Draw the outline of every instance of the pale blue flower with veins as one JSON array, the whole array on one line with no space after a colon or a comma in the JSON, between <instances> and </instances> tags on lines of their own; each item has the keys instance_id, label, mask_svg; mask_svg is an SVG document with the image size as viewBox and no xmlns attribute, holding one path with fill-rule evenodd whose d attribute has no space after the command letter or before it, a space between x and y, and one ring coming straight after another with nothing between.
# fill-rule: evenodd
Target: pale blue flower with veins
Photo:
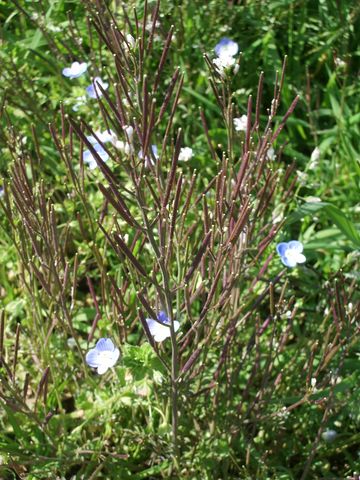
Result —
<instances>
[{"instance_id":1,"label":"pale blue flower with veins","mask_svg":"<svg viewBox=\"0 0 360 480\"><path fill-rule=\"evenodd\" d=\"M111 339L105 338L100 338L96 344L94 349L89 350L86 355L85 359L87 364L91 367L97 369L97 373L101 375L107 372L107 370L115 365L120 355L120 352L118 348L116 348Z\"/></svg>"},{"instance_id":2,"label":"pale blue flower with veins","mask_svg":"<svg viewBox=\"0 0 360 480\"><path fill-rule=\"evenodd\" d=\"M160 311L157 317L157 321L151 318L147 318L146 321L150 332L156 342L162 342L167 338L171 336L170 329L170 320L164 311ZM174 323L174 330L175 332L180 328L180 323L175 320Z\"/></svg>"},{"instance_id":3,"label":"pale blue flower with veins","mask_svg":"<svg viewBox=\"0 0 360 480\"><path fill-rule=\"evenodd\" d=\"M83 62L84 63L80 63L76 61L72 63L71 67L68 67L64 68L62 72L63 76L67 77L71 79L77 78L84 74L86 72L87 68L87 63Z\"/></svg>"},{"instance_id":4,"label":"pale blue flower with veins","mask_svg":"<svg viewBox=\"0 0 360 480\"><path fill-rule=\"evenodd\" d=\"M291 241L287 243L283 242L279 243L276 247L277 252L280 256L282 263L286 266L292 268L299 264L306 262L306 258L303 254L303 246L301 242L297 241Z\"/></svg>"}]
</instances>

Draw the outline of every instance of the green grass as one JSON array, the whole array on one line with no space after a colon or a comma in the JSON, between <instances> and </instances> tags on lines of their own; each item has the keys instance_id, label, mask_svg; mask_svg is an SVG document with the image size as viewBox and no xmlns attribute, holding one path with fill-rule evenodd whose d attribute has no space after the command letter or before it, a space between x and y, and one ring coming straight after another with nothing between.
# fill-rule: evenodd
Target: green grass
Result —
<instances>
[{"instance_id":1,"label":"green grass","mask_svg":"<svg viewBox=\"0 0 360 480\"><path fill-rule=\"evenodd\" d=\"M94 11L94 2L57 0L37 2L0 0L0 83L0 168L6 195L1 197L0 278L1 327L0 332L0 478L9 479L268 479L355 478L360 474L359 345L360 154L359 137L360 6L350 0L336 1L161 1L156 37L141 59L139 44L116 63L105 41L111 26L105 6L113 13L122 32L136 34L135 7L141 36L145 2L139 0L127 2L127 18L118 1L99 1L100 14ZM176 87L162 118L154 124L149 140L164 152L154 171L140 171L138 152L146 140L135 132L135 153L132 158L109 146L112 157L105 166L91 171L81 160L81 152L87 148L82 130L106 130L105 119L124 142L114 83L122 100L125 96L119 74L123 74L131 102L122 104L127 120L145 133L149 122L143 121L154 97L156 119L177 66L185 79L172 117ZM246 158L245 134L234 132L231 119L247 113L248 97L252 95L253 122L260 72L265 72L259 126L249 144L249 162L229 219L234 183ZM269 115L276 77L286 56L286 75L269 133L275 132L296 95L300 100L274 144L276 160L263 162L256 157ZM239 73L215 79L203 56L213 57L213 47L224 35L237 41L242 52ZM100 337L110 337L122 352L119 362L103 376L97 375L85 362L86 353ZM161 309L172 311L182 328L154 349L140 320ZM302 240L307 262L296 269L285 269L275 251L276 243L296 239ZM109 101L88 99L74 110L92 76L98 75L110 82ZM178 139L195 152L191 160L177 165L173 184L170 173ZM90 63L87 75L70 80L61 75L62 69L76 59ZM231 229L244 212L247 197L251 208L238 239L227 243ZM175 32L159 79L156 73L171 24ZM188 272L211 225L213 231L193 272ZM333 442L325 442L321 434L328 428L339 433ZM321 150L317 163L309 162L315 146ZM156 2L148 1L148 17L156 13ZM214 88L225 102L220 109ZM128 210L125 216L119 202L124 201ZM219 215L221 192L225 199Z\"/></svg>"}]
</instances>

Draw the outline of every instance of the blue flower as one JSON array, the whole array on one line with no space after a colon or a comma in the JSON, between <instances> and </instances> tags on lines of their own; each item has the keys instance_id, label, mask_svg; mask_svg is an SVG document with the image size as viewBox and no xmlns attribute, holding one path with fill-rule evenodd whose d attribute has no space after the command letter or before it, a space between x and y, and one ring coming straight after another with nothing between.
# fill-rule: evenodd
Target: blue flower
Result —
<instances>
[{"instance_id":1,"label":"blue flower","mask_svg":"<svg viewBox=\"0 0 360 480\"><path fill-rule=\"evenodd\" d=\"M106 338L102 338L98 340L94 349L89 350L85 358L88 365L93 368L97 368L97 373L101 375L105 373L107 370L115 365L120 355L119 349L115 347L111 339Z\"/></svg>"},{"instance_id":2,"label":"blue flower","mask_svg":"<svg viewBox=\"0 0 360 480\"><path fill-rule=\"evenodd\" d=\"M214 48L216 55L220 58L231 57L235 56L238 52L239 48L237 43L230 39L226 37L223 37Z\"/></svg>"},{"instance_id":3,"label":"blue flower","mask_svg":"<svg viewBox=\"0 0 360 480\"><path fill-rule=\"evenodd\" d=\"M99 84L105 91L108 87L108 83L101 81L103 80L99 77L95 77L92 84L87 87L86 90L87 93L90 98L94 98L101 97L102 93L99 87Z\"/></svg>"},{"instance_id":4,"label":"blue flower","mask_svg":"<svg viewBox=\"0 0 360 480\"><path fill-rule=\"evenodd\" d=\"M282 262L285 266L290 267L295 267L299 263L303 263L306 261L306 257L302 254L303 250L303 246L301 242L297 241L291 241L287 243L285 242L279 243L276 247L277 252L280 256Z\"/></svg>"},{"instance_id":5,"label":"blue flower","mask_svg":"<svg viewBox=\"0 0 360 480\"><path fill-rule=\"evenodd\" d=\"M87 68L87 63L83 62L84 63L80 63L76 61L72 63L71 67L68 67L64 68L62 72L63 76L67 77L71 79L80 77L82 74L86 72Z\"/></svg>"},{"instance_id":6,"label":"blue flower","mask_svg":"<svg viewBox=\"0 0 360 480\"><path fill-rule=\"evenodd\" d=\"M146 319L147 324L151 334L156 342L161 342L167 338L171 336L170 331L170 320L164 311L160 311L157 317L157 321L153 319L149 318ZM179 329L180 323L175 320L174 323L174 327L175 333Z\"/></svg>"},{"instance_id":7,"label":"blue flower","mask_svg":"<svg viewBox=\"0 0 360 480\"><path fill-rule=\"evenodd\" d=\"M322 436L322 439L326 442L333 442L337 436L338 435L336 431L331 429L328 429L324 431L321 436Z\"/></svg>"},{"instance_id":8,"label":"blue flower","mask_svg":"<svg viewBox=\"0 0 360 480\"><path fill-rule=\"evenodd\" d=\"M97 167L97 163L93 155L90 150L85 150L83 153L83 161L88 164L90 169L94 169ZM93 147L102 160L105 162L108 160L109 156L108 154L103 148L100 144L96 143L93 146Z\"/></svg>"}]
</instances>

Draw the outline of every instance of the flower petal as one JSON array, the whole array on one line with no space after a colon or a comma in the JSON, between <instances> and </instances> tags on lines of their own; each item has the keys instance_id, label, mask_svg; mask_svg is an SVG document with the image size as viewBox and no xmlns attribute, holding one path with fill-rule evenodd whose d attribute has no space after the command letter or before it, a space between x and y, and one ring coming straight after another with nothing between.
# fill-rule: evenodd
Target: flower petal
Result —
<instances>
[{"instance_id":1,"label":"flower petal","mask_svg":"<svg viewBox=\"0 0 360 480\"><path fill-rule=\"evenodd\" d=\"M107 338L102 338L98 340L98 341L95 348L99 351L114 351L115 348L113 343L111 339Z\"/></svg>"},{"instance_id":2,"label":"flower petal","mask_svg":"<svg viewBox=\"0 0 360 480\"><path fill-rule=\"evenodd\" d=\"M300 253L303 251L303 246L301 242L297 241L291 241L288 243L288 247L293 250Z\"/></svg>"},{"instance_id":3,"label":"flower petal","mask_svg":"<svg viewBox=\"0 0 360 480\"><path fill-rule=\"evenodd\" d=\"M86 137L88 141L92 144L94 144L98 143L98 142L95 137L91 135L92 136L88 136ZM98 133L96 132L95 132L96 134Z\"/></svg>"},{"instance_id":4,"label":"flower petal","mask_svg":"<svg viewBox=\"0 0 360 480\"><path fill-rule=\"evenodd\" d=\"M161 330L159 329L154 336L154 340L157 342L161 342L165 340L167 338L171 336L170 332L170 328L165 327L161 327L160 326Z\"/></svg>"},{"instance_id":5,"label":"flower petal","mask_svg":"<svg viewBox=\"0 0 360 480\"><path fill-rule=\"evenodd\" d=\"M146 321L150 332L152 336L155 336L159 331L168 330L169 330L169 327L165 326L153 319L149 318L147 318Z\"/></svg>"},{"instance_id":6,"label":"flower petal","mask_svg":"<svg viewBox=\"0 0 360 480\"><path fill-rule=\"evenodd\" d=\"M110 366L108 367L113 367L116 363L119 358L120 354L120 352L118 348L115 348L113 352L112 353L111 359L108 364Z\"/></svg>"},{"instance_id":7,"label":"flower petal","mask_svg":"<svg viewBox=\"0 0 360 480\"><path fill-rule=\"evenodd\" d=\"M237 54L239 49L238 44L229 38L225 37L218 42L218 43L215 47L215 52L218 57L220 57L224 55L227 56L233 56Z\"/></svg>"},{"instance_id":8,"label":"flower petal","mask_svg":"<svg viewBox=\"0 0 360 480\"><path fill-rule=\"evenodd\" d=\"M281 260L284 265L291 268L295 267L297 263L296 259L293 257L281 256Z\"/></svg>"},{"instance_id":9,"label":"flower petal","mask_svg":"<svg viewBox=\"0 0 360 480\"><path fill-rule=\"evenodd\" d=\"M100 141L104 143L108 142L112 142L116 136L114 132L111 129L110 131L106 130L101 133L99 131L98 137Z\"/></svg>"},{"instance_id":10,"label":"flower petal","mask_svg":"<svg viewBox=\"0 0 360 480\"><path fill-rule=\"evenodd\" d=\"M299 253L296 257L296 262L298 263L302 263L306 262L306 258L303 254Z\"/></svg>"},{"instance_id":11,"label":"flower petal","mask_svg":"<svg viewBox=\"0 0 360 480\"><path fill-rule=\"evenodd\" d=\"M99 366L100 362L100 352L95 348L93 349L92 349L88 352L87 353L85 358L86 362L90 367L95 368Z\"/></svg>"},{"instance_id":12,"label":"flower petal","mask_svg":"<svg viewBox=\"0 0 360 480\"><path fill-rule=\"evenodd\" d=\"M170 328L164 324L164 325L154 320L155 319L150 319L146 319L147 324L149 328L151 334L156 342L160 342L170 336Z\"/></svg>"},{"instance_id":13,"label":"flower petal","mask_svg":"<svg viewBox=\"0 0 360 480\"><path fill-rule=\"evenodd\" d=\"M63 69L62 72L63 76L70 77L71 75L71 68L67 67Z\"/></svg>"},{"instance_id":14,"label":"flower petal","mask_svg":"<svg viewBox=\"0 0 360 480\"><path fill-rule=\"evenodd\" d=\"M99 365L97 369L97 373L100 375L104 374L109 369L109 365L105 363L100 365Z\"/></svg>"},{"instance_id":15,"label":"flower petal","mask_svg":"<svg viewBox=\"0 0 360 480\"><path fill-rule=\"evenodd\" d=\"M277 253L281 256L283 256L288 248L288 243L284 242L280 242L282 243L277 244L276 249Z\"/></svg>"},{"instance_id":16,"label":"flower petal","mask_svg":"<svg viewBox=\"0 0 360 480\"><path fill-rule=\"evenodd\" d=\"M97 164L95 159L93 157L88 163L89 169L92 170L96 169L97 168Z\"/></svg>"},{"instance_id":17,"label":"flower petal","mask_svg":"<svg viewBox=\"0 0 360 480\"><path fill-rule=\"evenodd\" d=\"M92 158L92 154L91 154L90 150L85 150L83 153L83 161L86 163L90 162Z\"/></svg>"},{"instance_id":18,"label":"flower petal","mask_svg":"<svg viewBox=\"0 0 360 480\"><path fill-rule=\"evenodd\" d=\"M165 312L164 311L160 311L157 318L158 318L159 321L164 324L169 324L170 322L170 321Z\"/></svg>"}]
</instances>

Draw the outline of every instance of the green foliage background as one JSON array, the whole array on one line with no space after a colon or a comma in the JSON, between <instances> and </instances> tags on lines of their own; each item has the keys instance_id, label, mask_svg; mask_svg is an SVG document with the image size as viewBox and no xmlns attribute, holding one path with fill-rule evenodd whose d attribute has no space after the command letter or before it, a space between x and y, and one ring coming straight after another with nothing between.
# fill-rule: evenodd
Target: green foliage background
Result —
<instances>
[{"instance_id":1,"label":"green foliage background","mask_svg":"<svg viewBox=\"0 0 360 480\"><path fill-rule=\"evenodd\" d=\"M156 68L168 30L174 24L175 34L166 68L164 88L177 64L186 75L175 124L184 130L184 145L191 145L196 153L184 169L197 169L204 185L216 170L211 161L198 109L204 109L210 135L219 152L226 143L226 131L210 85L203 54L212 55L214 45L225 35L237 41L242 53L240 70L233 82L235 109L240 116L246 112L248 94L255 96L259 74L265 72L262 122L266 123L266 109L272 100L275 75L287 55L286 79L279 110L283 115L297 93L301 98L276 145L282 169L295 162L299 180L289 212L279 203L274 210L287 218L277 241L299 238L304 244L308 261L304 269L289 274L288 297L294 296L300 312L291 339L279 361L287 384L279 397L269 399L264 422L251 432L244 429L232 444L225 432L237 414L232 410L241 400L239 391L245 387L251 365L241 372L234 402L217 406L216 419L209 416L206 402L188 404L190 397L182 396L184 414L182 427L183 453L181 468L174 470L168 448L171 429L167 379L162 367L138 328L133 328L122 348L122 360L111 375L103 379L90 373L68 341L67 335L57 326L50 342L45 342L46 328L32 321L34 308L21 285L21 265L5 215L1 217L0 260L0 303L6 314L6 356L11 360L17 323L22 331L17 368L18 382L23 382L28 372L33 382L33 398L45 366L52 363L51 384L43 406L39 407L43 419L50 412L55 412L45 429L30 412L15 412L2 401L0 478L60 479L234 478L299 479L312 449L323 411L321 402L307 403L280 418L270 415L300 400L303 384L292 365L307 359L296 356L310 351L310 341L326 335L330 300L329 285L340 269L343 283L352 285L357 302L360 296L351 283L359 280L360 218L360 94L360 5L350 0L207 1L191 0L175 1L161 0L159 35L148 70ZM7 108L0 128L0 168L4 184L11 183L12 156L8 143L9 124L14 125L28 155L35 159L34 182L42 179L60 222L59 231L68 223L70 236L68 256L73 260L77 252L79 263L79 290L73 315L73 326L79 334L84 352L89 346L86 340L96 312L85 281L89 275L101 300L102 315L96 335L120 338L121 332L110 301L111 292L101 290L100 262L108 274L120 282L125 271L99 231L91 233L104 203L96 184L102 176L96 171L86 179L86 208L72 192L68 170L59 158L47 125L52 122L61 129L60 106L65 112L86 119L96 129L100 127L98 110L89 99L74 112L73 108L89 82L84 77L70 82L60 72L73 60L91 61L90 73L111 75L112 63L111 53L101 50L95 34L90 38L84 3L76 0L0 1L1 38L0 43L0 105ZM328 426L339 432L333 444L320 439L308 478L344 478L360 471L360 413L357 399L359 382L359 341L355 336L349 348L334 395ZM53 305L39 305L39 317L51 322ZM142 11L142 0L128 1L127 12ZM106 2L122 23L120 2ZM321 151L319 162L312 166L310 156L316 146ZM332 372L339 368L337 356L329 360ZM40 15L43 19L43 31L32 20ZM259 378L250 388L255 397ZM85 236L77 220L83 217ZM137 322L135 309L129 323ZM50 44L56 42L56 55ZM246 459L250 447L251 461ZM71 30L74 21L77 33Z\"/></svg>"}]
</instances>

